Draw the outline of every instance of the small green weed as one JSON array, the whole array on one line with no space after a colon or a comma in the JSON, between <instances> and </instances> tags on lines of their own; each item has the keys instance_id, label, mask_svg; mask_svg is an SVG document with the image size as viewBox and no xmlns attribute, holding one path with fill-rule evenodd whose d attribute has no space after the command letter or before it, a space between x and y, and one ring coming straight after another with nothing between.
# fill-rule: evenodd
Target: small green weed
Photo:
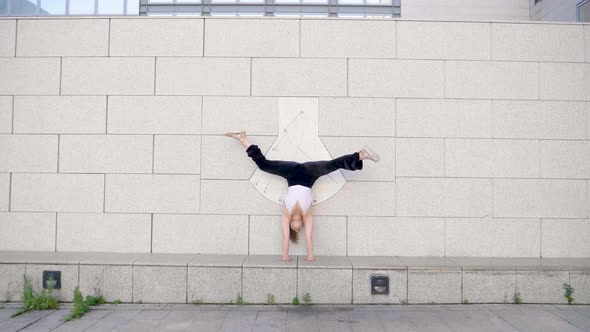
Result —
<instances>
[{"instance_id":1,"label":"small green weed","mask_svg":"<svg viewBox=\"0 0 590 332\"><path fill-rule=\"evenodd\" d=\"M105 298L101 295L97 297L89 295L87 295L86 298L86 302L87 302L89 306L94 306L99 305L107 303L106 302Z\"/></svg>"},{"instance_id":2,"label":"small green weed","mask_svg":"<svg viewBox=\"0 0 590 332\"><path fill-rule=\"evenodd\" d=\"M273 295L269 293L267 293L267 299L266 303L270 305L274 305L275 303L275 299L274 295Z\"/></svg>"},{"instance_id":3,"label":"small green weed","mask_svg":"<svg viewBox=\"0 0 590 332\"><path fill-rule=\"evenodd\" d=\"M572 304L574 302L574 298L572 296L574 292L574 289L568 283L564 283L563 286L565 293L564 295L568 302L568 304Z\"/></svg>"},{"instance_id":4,"label":"small green weed","mask_svg":"<svg viewBox=\"0 0 590 332\"><path fill-rule=\"evenodd\" d=\"M14 317L26 312L34 310L42 310L57 309L59 305L57 297L52 296L52 293L55 280L51 276L48 285L47 289L42 289L40 293L36 294L33 290L30 280L23 274L24 279L22 300L23 306L16 311L11 317Z\"/></svg>"},{"instance_id":5,"label":"small green weed","mask_svg":"<svg viewBox=\"0 0 590 332\"><path fill-rule=\"evenodd\" d=\"M292 304L295 305L299 305L300 303L300 302L297 296L295 296L292 301Z\"/></svg>"},{"instance_id":6,"label":"small green weed","mask_svg":"<svg viewBox=\"0 0 590 332\"><path fill-rule=\"evenodd\" d=\"M87 295L85 300L77 285L74 291L73 307L69 315L64 318L65 321L69 321L80 317L84 315L90 308L90 306L93 306L105 303L105 299L102 295L97 297L89 295Z\"/></svg>"},{"instance_id":7,"label":"small green weed","mask_svg":"<svg viewBox=\"0 0 590 332\"><path fill-rule=\"evenodd\" d=\"M521 300L520 294L519 292L515 292L513 298L513 303L516 304L521 304L522 302L522 298Z\"/></svg>"},{"instance_id":8,"label":"small green weed","mask_svg":"<svg viewBox=\"0 0 590 332\"><path fill-rule=\"evenodd\" d=\"M464 299L463 302L463 304L469 304L469 301L466 299Z\"/></svg>"},{"instance_id":9,"label":"small green weed","mask_svg":"<svg viewBox=\"0 0 590 332\"><path fill-rule=\"evenodd\" d=\"M204 304L204 300L201 298L197 299L196 298L193 302L192 300L192 304L197 305Z\"/></svg>"},{"instance_id":10,"label":"small green weed","mask_svg":"<svg viewBox=\"0 0 590 332\"><path fill-rule=\"evenodd\" d=\"M309 292L307 292L303 295L302 299L304 304L311 304L312 301L311 296Z\"/></svg>"},{"instance_id":11,"label":"small green weed","mask_svg":"<svg viewBox=\"0 0 590 332\"><path fill-rule=\"evenodd\" d=\"M117 305L117 304L121 304L122 302L120 299L116 299L110 303L114 304Z\"/></svg>"},{"instance_id":12,"label":"small green weed","mask_svg":"<svg viewBox=\"0 0 590 332\"><path fill-rule=\"evenodd\" d=\"M247 304L247 303L244 299L240 293L238 293L237 296L236 300L236 304L241 305Z\"/></svg>"},{"instance_id":13,"label":"small green weed","mask_svg":"<svg viewBox=\"0 0 590 332\"><path fill-rule=\"evenodd\" d=\"M84 299L78 287L76 287L74 291L73 306L71 311L69 315L64 318L65 321L69 321L80 317L89 310L89 306Z\"/></svg>"}]
</instances>

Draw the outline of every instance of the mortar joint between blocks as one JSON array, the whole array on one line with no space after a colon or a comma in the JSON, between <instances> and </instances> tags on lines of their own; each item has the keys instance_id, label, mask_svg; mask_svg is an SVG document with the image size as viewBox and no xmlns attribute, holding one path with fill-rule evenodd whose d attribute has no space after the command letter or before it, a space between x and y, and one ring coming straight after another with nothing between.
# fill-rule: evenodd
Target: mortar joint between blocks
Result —
<instances>
[{"instance_id":1,"label":"mortar joint between blocks","mask_svg":"<svg viewBox=\"0 0 590 332\"><path fill-rule=\"evenodd\" d=\"M12 193L11 195L12 181L12 172L10 172L9 175L9 189L8 206L8 210L10 213L11 209L11 199Z\"/></svg>"},{"instance_id":2,"label":"mortar joint between blocks","mask_svg":"<svg viewBox=\"0 0 590 332\"><path fill-rule=\"evenodd\" d=\"M12 113L11 122L11 134L14 134L14 117L15 111L14 113L15 107L15 97L13 94L12 99L12 104L11 115Z\"/></svg>"},{"instance_id":3,"label":"mortar joint between blocks","mask_svg":"<svg viewBox=\"0 0 590 332\"><path fill-rule=\"evenodd\" d=\"M58 214L56 211L55 216L55 235L54 251L58 252L57 251L57 244L58 226Z\"/></svg>"},{"instance_id":4,"label":"mortar joint between blocks","mask_svg":"<svg viewBox=\"0 0 590 332\"><path fill-rule=\"evenodd\" d=\"M156 93L156 78L157 70L157 57L154 57L154 67L153 90L153 94L155 97Z\"/></svg>"},{"instance_id":5,"label":"mortar joint between blocks","mask_svg":"<svg viewBox=\"0 0 590 332\"><path fill-rule=\"evenodd\" d=\"M18 31L19 21L21 21L17 19L15 25L15 44L14 57L18 56L17 55L18 39Z\"/></svg>"},{"instance_id":6,"label":"mortar joint between blocks","mask_svg":"<svg viewBox=\"0 0 590 332\"><path fill-rule=\"evenodd\" d=\"M111 18L109 18L108 21L108 31L107 48L107 55L108 57L112 56L110 54L111 34Z\"/></svg>"}]
</instances>

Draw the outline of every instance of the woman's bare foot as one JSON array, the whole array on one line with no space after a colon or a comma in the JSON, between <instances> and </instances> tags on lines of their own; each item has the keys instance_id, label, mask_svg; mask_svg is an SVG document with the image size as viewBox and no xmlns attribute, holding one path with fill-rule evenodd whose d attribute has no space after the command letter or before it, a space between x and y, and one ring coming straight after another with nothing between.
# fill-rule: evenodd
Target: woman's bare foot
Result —
<instances>
[{"instance_id":1,"label":"woman's bare foot","mask_svg":"<svg viewBox=\"0 0 590 332\"><path fill-rule=\"evenodd\" d=\"M232 137L238 140L246 149L251 145L247 137L246 130L242 130L238 131L230 132L223 134L226 136Z\"/></svg>"},{"instance_id":2,"label":"woman's bare foot","mask_svg":"<svg viewBox=\"0 0 590 332\"><path fill-rule=\"evenodd\" d=\"M236 131L230 132L223 134L226 136L232 137L238 140L245 139L247 138L246 130L239 130L241 131Z\"/></svg>"},{"instance_id":3,"label":"woman's bare foot","mask_svg":"<svg viewBox=\"0 0 590 332\"><path fill-rule=\"evenodd\" d=\"M381 159L380 158L379 154L369 147L365 145L359 152L359 158L360 160L367 159L374 160L372 161L377 162Z\"/></svg>"}]
</instances>

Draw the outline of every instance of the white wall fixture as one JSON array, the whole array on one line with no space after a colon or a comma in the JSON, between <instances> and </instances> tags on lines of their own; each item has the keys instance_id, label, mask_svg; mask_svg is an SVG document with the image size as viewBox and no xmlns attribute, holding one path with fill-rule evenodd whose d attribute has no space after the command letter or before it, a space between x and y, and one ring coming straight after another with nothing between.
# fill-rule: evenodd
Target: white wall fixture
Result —
<instances>
[{"instance_id":1,"label":"white wall fixture","mask_svg":"<svg viewBox=\"0 0 590 332\"><path fill-rule=\"evenodd\" d=\"M262 151L268 160L285 160L301 162L333 159L318 135L318 98L286 98L279 98L279 133L268 152ZM259 192L269 199L281 205L287 192L287 181L282 177L265 172L257 168L249 180ZM346 181L339 169L317 179L312 188L314 195L313 205L319 204L333 196L339 190L343 187Z\"/></svg>"}]
</instances>

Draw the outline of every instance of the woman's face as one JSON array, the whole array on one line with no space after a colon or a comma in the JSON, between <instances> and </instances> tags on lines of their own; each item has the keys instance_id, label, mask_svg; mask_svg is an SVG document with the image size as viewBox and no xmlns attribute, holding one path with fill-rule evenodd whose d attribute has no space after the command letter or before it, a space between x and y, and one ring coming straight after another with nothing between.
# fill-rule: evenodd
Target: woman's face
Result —
<instances>
[{"instance_id":1,"label":"woman's face","mask_svg":"<svg viewBox=\"0 0 590 332\"><path fill-rule=\"evenodd\" d=\"M290 226L293 231L298 232L301 228L302 227L302 223L301 216L295 215L293 215L290 224Z\"/></svg>"}]
</instances>

